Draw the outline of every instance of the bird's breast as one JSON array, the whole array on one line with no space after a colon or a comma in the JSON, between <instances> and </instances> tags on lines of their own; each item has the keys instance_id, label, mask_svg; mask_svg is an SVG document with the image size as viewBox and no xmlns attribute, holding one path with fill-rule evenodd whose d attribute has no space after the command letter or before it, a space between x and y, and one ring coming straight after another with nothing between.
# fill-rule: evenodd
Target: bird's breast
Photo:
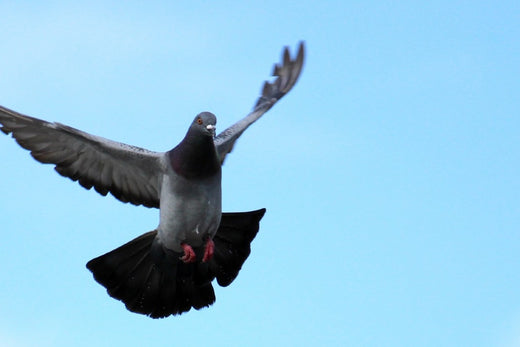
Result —
<instances>
[{"instance_id":1,"label":"bird's breast","mask_svg":"<svg viewBox=\"0 0 520 347\"><path fill-rule=\"evenodd\" d=\"M159 238L164 246L177 252L183 251L180 244L184 242L194 247L200 247L208 237L213 237L219 225L221 216L221 176L219 171L217 175L199 180L190 180L178 175L167 175L163 181L160 200L160 221L158 229Z\"/></svg>"}]
</instances>

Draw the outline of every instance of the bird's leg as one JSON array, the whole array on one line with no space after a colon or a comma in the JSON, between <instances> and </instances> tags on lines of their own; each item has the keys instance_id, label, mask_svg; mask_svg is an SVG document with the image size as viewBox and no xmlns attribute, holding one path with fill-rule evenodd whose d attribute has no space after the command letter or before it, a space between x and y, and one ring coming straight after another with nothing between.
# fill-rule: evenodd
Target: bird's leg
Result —
<instances>
[{"instance_id":1,"label":"bird's leg","mask_svg":"<svg viewBox=\"0 0 520 347\"><path fill-rule=\"evenodd\" d=\"M196 255L194 251L191 246L185 243L181 243L181 247L183 248L184 252L184 256L180 257L180 261L181 260L185 263L190 263L195 262L196 258Z\"/></svg>"},{"instance_id":2,"label":"bird's leg","mask_svg":"<svg viewBox=\"0 0 520 347\"><path fill-rule=\"evenodd\" d=\"M210 238L208 238L206 242L203 259L202 258L202 262L206 262L210 260L213 256L214 252L214 243L212 239Z\"/></svg>"}]
</instances>

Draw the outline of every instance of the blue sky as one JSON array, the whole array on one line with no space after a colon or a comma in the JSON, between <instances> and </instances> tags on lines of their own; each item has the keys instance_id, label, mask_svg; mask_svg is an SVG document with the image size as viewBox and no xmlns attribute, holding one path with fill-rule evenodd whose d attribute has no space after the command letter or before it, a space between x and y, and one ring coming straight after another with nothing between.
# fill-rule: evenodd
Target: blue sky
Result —
<instances>
[{"instance_id":1,"label":"blue sky","mask_svg":"<svg viewBox=\"0 0 520 347\"><path fill-rule=\"evenodd\" d=\"M181 140L195 114L207 110L216 114L220 131L248 113L285 44L294 50L299 40L307 41L307 59L303 74L293 91L241 137L223 170L223 206L226 212L268 208L251 254L236 281L229 288L216 287L217 302L210 308L160 320L130 313L93 280L84 263L157 226L159 211L129 205L84 189L35 161L9 137L1 136L0 207L1 222L0 267L3 276L0 300L0 344L4 346L182 345L245 346L334 345L367 346L520 346L520 100L520 4L516 1L379 1L267 2L193 1L185 5L164 1L146 2L16 2L0 1L0 104L32 116L69 125L94 134L157 151L169 150Z\"/></svg>"}]
</instances>

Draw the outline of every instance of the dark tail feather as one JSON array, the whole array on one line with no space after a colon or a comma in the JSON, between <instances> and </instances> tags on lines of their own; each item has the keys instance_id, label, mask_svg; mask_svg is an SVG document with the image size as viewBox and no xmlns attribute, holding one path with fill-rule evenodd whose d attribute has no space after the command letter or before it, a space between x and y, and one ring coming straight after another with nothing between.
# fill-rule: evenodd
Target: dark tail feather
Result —
<instances>
[{"instance_id":1,"label":"dark tail feather","mask_svg":"<svg viewBox=\"0 0 520 347\"><path fill-rule=\"evenodd\" d=\"M155 242L157 231L152 231L144 234L116 249L92 260L87 263L87 268L93 273L95 280L105 287L110 296L123 302L130 311L147 315L153 318L161 318L189 311L191 307L198 309L209 306L215 302L215 295L211 282L216 276L218 284L225 287L233 281L250 253L250 244L258 232L260 220L265 212L265 208L257 211L238 213L223 213L221 223L214 238L215 246L214 257L207 263L198 262L186 264L179 260L180 254L164 249L159 243ZM204 249L194 249L200 259Z\"/></svg>"},{"instance_id":2,"label":"dark tail feather","mask_svg":"<svg viewBox=\"0 0 520 347\"><path fill-rule=\"evenodd\" d=\"M260 209L255 211L234 213L223 213L219 228L214 238L215 248L214 256L210 262L210 270L215 276L219 285L224 287L229 285L236 277L243 264L251 252L250 244L256 235L259 229L259 222L265 213L266 209Z\"/></svg>"},{"instance_id":3,"label":"dark tail feather","mask_svg":"<svg viewBox=\"0 0 520 347\"><path fill-rule=\"evenodd\" d=\"M107 288L108 294L114 298L124 302L129 311L148 315L153 318L160 318L185 312L190 310L192 306L198 309L212 304L216 300L211 283L193 284L193 271L190 267L194 264L185 264L177 259L182 255L172 252L164 251L161 246L154 242L157 232L153 231L144 234L118 248L87 263L87 267L94 275L95 280Z\"/></svg>"}]
</instances>

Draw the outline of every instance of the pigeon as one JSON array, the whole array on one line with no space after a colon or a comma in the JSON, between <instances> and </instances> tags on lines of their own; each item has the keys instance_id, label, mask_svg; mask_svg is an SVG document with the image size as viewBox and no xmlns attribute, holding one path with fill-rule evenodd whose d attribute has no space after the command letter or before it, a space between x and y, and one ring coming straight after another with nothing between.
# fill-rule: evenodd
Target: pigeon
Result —
<instances>
[{"instance_id":1,"label":"pigeon","mask_svg":"<svg viewBox=\"0 0 520 347\"><path fill-rule=\"evenodd\" d=\"M214 279L224 288L233 282L251 251L251 244L259 229L259 224L266 210L262 209L246 212L223 213L221 205L221 167L240 135L292 89L299 77L304 63L304 43L300 42L296 56L292 58L288 47L285 47L281 63L274 66L274 80L265 82L252 111L245 117L216 136L216 116L209 112L202 112L195 117L182 141L168 152L156 152L95 136L63 124L34 118L0 106L0 131L9 134L39 162L54 165L58 173L75 181L88 190L93 188L104 197L109 193L122 202L160 209L159 225L154 229L105 254L91 260L86 265L97 282L104 286L110 296L123 302L128 310L155 318L162 318L209 306L216 302L212 283Z\"/></svg>"}]
</instances>

